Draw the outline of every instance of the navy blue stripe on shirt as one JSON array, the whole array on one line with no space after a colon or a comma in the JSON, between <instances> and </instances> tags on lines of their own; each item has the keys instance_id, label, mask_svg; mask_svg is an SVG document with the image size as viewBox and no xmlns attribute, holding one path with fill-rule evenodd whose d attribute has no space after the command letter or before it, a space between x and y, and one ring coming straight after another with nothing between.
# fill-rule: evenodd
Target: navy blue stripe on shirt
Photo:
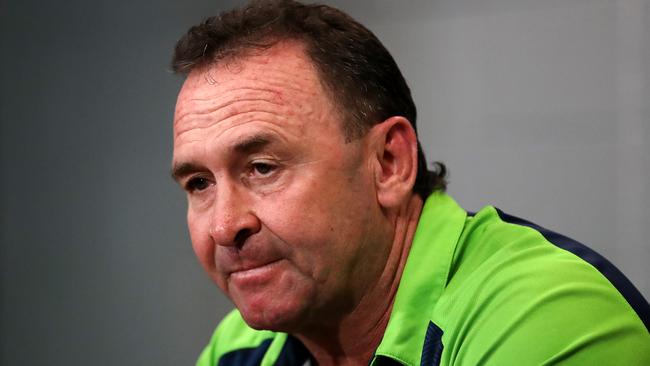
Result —
<instances>
[{"instance_id":1,"label":"navy blue stripe on shirt","mask_svg":"<svg viewBox=\"0 0 650 366\"><path fill-rule=\"evenodd\" d=\"M262 360L266 353L273 339L268 339L263 341L260 345L254 348L244 348L229 352L223 355L218 362L218 366L256 366L260 365Z\"/></svg>"},{"instance_id":2,"label":"navy blue stripe on shirt","mask_svg":"<svg viewBox=\"0 0 650 366\"><path fill-rule=\"evenodd\" d=\"M277 360L275 364L285 366L303 366L307 361L311 359L311 355L304 345L296 338L294 336L288 335L287 339Z\"/></svg>"},{"instance_id":3,"label":"navy blue stripe on shirt","mask_svg":"<svg viewBox=\"0 0 650 366\"><path fill-rule=\"evenodd\" d=\"M256 347L238 349L227 353L220 358L218 366L256 366L260 365L268 350L272 342L272 339L266 339ZM297 338L289 335L274 365L289 366L303 366L311 357L309 352L305 347Z\"/></svg>"},{"instance_id":4,"label":"navy blue stripe on shirt","mask_svg":"<svg viewBox=\"0 0 650 366\"><path fill-rule=\"evenodd\" d=\"M441 356L443 349L442 339L443 331L437 325L430 321L428 326L426 332L421 358L421 366L437 366L440 364Z\"/></svg>"},{"instance_id":5,"label":"navy blue stripe on shirt","mask_svg":"<svg viewBox=\"0 0 650 366\"><path fill-rule=\"evenodd\" d=\"M509 215L498 209L496 210L500 218L505 222L529 227L539 232L551 243L578 256L590 264L602 273L623 296L641 319L647 329L650 331L650 306L647 301L625 275L608 260L593 250L582 244L574 240L554 232L522 219Z\"/></svg>"}]
</instances>

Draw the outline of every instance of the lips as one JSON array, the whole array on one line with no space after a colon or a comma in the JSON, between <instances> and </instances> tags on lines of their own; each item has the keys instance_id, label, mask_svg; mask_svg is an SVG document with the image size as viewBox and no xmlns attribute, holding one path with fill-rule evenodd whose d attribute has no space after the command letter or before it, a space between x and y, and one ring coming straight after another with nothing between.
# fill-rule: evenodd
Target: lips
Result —
<instances>
[{"instance_id":1,"label":"lips","mask_svg":"<svg viewBox=\"0 0 650 366\"><path fill-rule=\"evenodd\" d=\"M276 247L273 242L264 240L260 237L251 237L246 242L243 247L227 246L216 246L214 254L214 259L217 275L224 281L239 285L261 284L272 279L272 276L277 275L278 267L282 267L281 262L286 258Z\"/></svg>"},{"instance_id":2,"label":"lips","mask_svg":"<svg viewBox=\"0 0 650 366\"><path fill-rule=\"evenodd\" d=\"M231 275L239 273L243 273L250 272L272 265L275 263L280 261L279 258L278 260L274 260L260 263L261 264L248 264L244 266L242 266L242 268L231 271Z\"/></svg>"},{"instance_id":3,"label":"lips","mask_svg":"<svg viewBox=\"0 0 650 366\"><path fill-rule=\"evenodd\" d=\"M267 283L274 278L281 264L281 260L276 260L262 264L249 265L237 270L233 271L229 274L229 280L238 286L255 286Z\"/></svg>"}]
</instances>

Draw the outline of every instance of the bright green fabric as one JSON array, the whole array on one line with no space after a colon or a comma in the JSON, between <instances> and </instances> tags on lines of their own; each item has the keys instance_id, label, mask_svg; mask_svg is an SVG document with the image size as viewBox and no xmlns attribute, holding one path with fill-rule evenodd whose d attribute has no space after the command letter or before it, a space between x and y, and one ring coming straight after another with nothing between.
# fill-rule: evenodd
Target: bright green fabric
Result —
<instances>
[{"instance_id":1,"label":"bright green fabric","mask_svg":"<svg viewBox=\"0 0 650 366\"><path fill-rule=\"evenodd\" d=\"M640 319L622 296L597 269L573 254L550 243L538 232L530 228L503 222L494 208L486 207L471 218L447 195L438 193L431 196L425 204L401 281L387 328L375 355L391 358L406 365L419 365L427 327L430 320L443 330L441 365L538 365L553 364L576 365L650 365L650 335ZM271 366L278 355L287 334L255 331L247 327L236 310L220 324L198 362L198 366L213 366L221 355L237 349L256 346L266 339L275 338L263 363Z\"/></svg>"},{"instance_id":2,"label":"bright green fabric","mask_svg":"<svg viewBox=\"0 0 650 366\"><path fill-rule=\"evenodd\" d=\"M419 365L424 336L430 320L443 330L441 365L538 365L547 364L586 365L650 365L650 335L638 316L622 296L600 272L582 259L550 243L538 232L530 228L503 222L493 207L486 207L471 218L448 196L437 193L426 201L388 327L376 354L388 356L409 365Z\"/></svg>"}]
</instances>

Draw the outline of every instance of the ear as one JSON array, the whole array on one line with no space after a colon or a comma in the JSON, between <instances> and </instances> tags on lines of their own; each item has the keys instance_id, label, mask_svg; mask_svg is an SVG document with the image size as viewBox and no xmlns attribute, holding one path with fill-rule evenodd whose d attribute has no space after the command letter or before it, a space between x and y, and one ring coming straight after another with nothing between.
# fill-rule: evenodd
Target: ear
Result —
<instances>
[{"instance_id":1,"label":"ear","mask_svg":"<svg viewBox=\"0 0 650 366\"><path fill-rule=\"evenodd\" d=\"M411 196L417 173L417 140L415 132L410 122L405 117L392 117L374 126L372 130L373 144L376 157L375 181L378 200L381 206L388 208L394 208L400 206Z\"/></svg>"}]
</instances>

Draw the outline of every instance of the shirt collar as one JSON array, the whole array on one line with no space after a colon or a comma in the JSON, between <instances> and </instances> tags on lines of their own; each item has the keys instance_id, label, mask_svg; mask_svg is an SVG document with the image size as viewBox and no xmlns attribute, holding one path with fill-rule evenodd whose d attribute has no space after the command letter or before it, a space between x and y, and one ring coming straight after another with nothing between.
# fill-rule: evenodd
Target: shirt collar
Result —
<instances>
[{"instance_id":1,"label":"shirt collar","mask_svg":"<svg viewBox=\"0 0 650 366\"><path fill-rule=\"evenodd\" d=\"M467 214L451 197L443 193L433 193L425 202L396 295L388 325L381 342L375 353L375 358L371 364L376 365L377 356L389 357L406 365L419 365L427 327L431 319L434 308L447 282L455 248L464 227Z\"/></svg>"}]
</instances>

